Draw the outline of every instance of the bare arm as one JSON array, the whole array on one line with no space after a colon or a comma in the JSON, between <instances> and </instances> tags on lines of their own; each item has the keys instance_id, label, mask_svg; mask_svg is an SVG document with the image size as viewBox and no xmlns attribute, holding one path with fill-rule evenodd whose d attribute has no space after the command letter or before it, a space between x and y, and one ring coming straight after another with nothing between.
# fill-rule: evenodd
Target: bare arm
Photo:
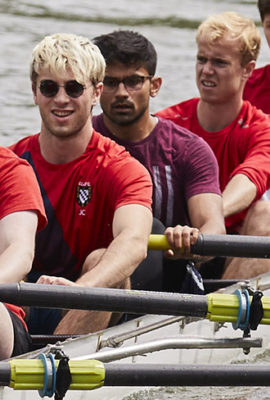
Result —
<instances>
[{"instance_id":1,"label":"bare arm","mask_svg":"<svg viewBox=\"0 0 270 400\"><path fill-rule=\"evenodd\" d=\"M32 266L32 261L34 256L35 236L38 222L38 218L35 212L29 211L21 211L12 213L4 217L0 221L0 283L17 282L24 278L25 276L30 270Z\"/></svg>"},{"instance_id":2,"label":"bare arm","mask_svg":"<svg viewBox=\"0 0 270 400\"><path fill-rule=\"evenodd\" d=\"M223 206L224 218L237 213L247 208L252 202L256 196L257 189L255 185L246 175L242 174L237 174L229 181L223 192Z\"/></svg>"},{"instance_id":3,"label":"bare arm","mask_svg":"<svg viewBox=\"0 0 270 400\"><path fill-rule=\"evenodd\" d=\"M140 205L126 205L118 208L115 212L113 222L113 233L114 239L109 246L104 252L101 258L94 268L89 270L78 279L76 283L87 286L106 287L114 287L130 276L141 261L146 257L148 240L152 225L152 214L148 208ZM88 259L85 260L84 270L87 270L87 265Z\"/></svg>"},{"instance_id":4,"label":"bare arm","mask_svg":"<svg viewBox=\"0 0 270 400\"><path fill-rule=\"evenodd\" d=\"M171 258L191 258L190 253L190 245L196 242L199 233L218 234L224 234L226 233L223 215L222 212L222 199L220 195L209 193L203 193L191 197L188 201L188 208L192 227L179 225L173 228L167 228L165 232L168 242L172 246L172 250L169 250L166 255ZM206 261L205 257L202 261Z\"/></svg>"}]
</instances>

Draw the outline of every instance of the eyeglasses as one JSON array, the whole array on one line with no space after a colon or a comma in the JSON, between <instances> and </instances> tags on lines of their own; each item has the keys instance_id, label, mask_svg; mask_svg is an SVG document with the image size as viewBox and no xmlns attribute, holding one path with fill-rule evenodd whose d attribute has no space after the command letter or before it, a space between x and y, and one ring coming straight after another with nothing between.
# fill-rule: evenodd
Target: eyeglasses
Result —
<instances>
[{"instance_id":1,"label":"eyeglasses","mask_svg":"<svg viewBox=\"0 0 270 400\"><path fill-rule=\"evenodd\" d=\"M54 97L58 92L60 87L64 87L66 93L69 97L76 98L80 97L83 93L86 87L80 83L75 80L67 81L64 85L60 85L56 82L52 80L42 80L40 83L39 89L43 96L50 98L50 97Z\"/></svg>"},{"instance_id":2,"label":"eyeglasses","mask_svg":"<svg viewBox=\"0 0 270 400\"><path fill-rule=\"evenodd\" d=\"M135 74L122 79L114 78L116 77L105 76L103 83L103 92L106 93L112 93L116 91L120 83L123 83L127 91L130 92L136 91L141 89L146 79L150 79L154 76L143 76Z\"/></svg>"}]
</instances>

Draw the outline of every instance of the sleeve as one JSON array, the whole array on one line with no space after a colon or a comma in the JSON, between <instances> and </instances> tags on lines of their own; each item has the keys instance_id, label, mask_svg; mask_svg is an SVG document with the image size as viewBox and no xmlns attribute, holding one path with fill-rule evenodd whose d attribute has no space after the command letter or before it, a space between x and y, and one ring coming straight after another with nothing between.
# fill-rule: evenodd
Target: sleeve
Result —
<instances>
[{"instance_id":1,"label":"sleeve","mask_svg":"<svg viewBox=\"0 0 270 400\"><path fill-rule=\"evenodd\" d=\"M185 155L185 194L186 200L195 195L203 193L212 193L221 195L221 192L219 182L219 170L216 158L210 146L200 137L194 136L194 138L186 148Z\"/></svg>"},{"instance_id":2,"label":"sleeve","mask_svg":"<svg viewBox=\"0 0 270 400\"><path fill-rule=\"evenodd\" d=\"M0 219L9 214L21 211L36 211L38 218L38 230L40 230L46 225L47 221L39 186L31 166L26 161L19 158L10 151L11 155L0 156L1 168L0 185L1 189L0 194Z\"/></svg>"},{"instance_id":3,"label":"sleeve","mask_svg":"<svg viewBox=\"0 0 270 400\"><path fill-rule=\"evenodd\" d=\"M152 181L149 173L145 167L140 162L128 155L128 157L119 159L115 162L111 163L110 174L107 178L109 179L112 190L111 194L114 199L115 209L121 206L129 204L136 204L144 206L152 211L151 204L152 206Z\"/></svg>"},{"instance_id":4,"label":"sleeve","mask_svg":"<svg viewBox=\"0 0 270 400\"><path fill-rule=\"evenodd\" d=\"M234 169L229 179L238 174L244 174L256 185L257 191L256 200L260 198L263 194L270 186L270 121L269 117L265 115L264 123L259 121L253 124L251 130L249 130L248 138L246 148L246 152L244 160Z\"/></svg>"}]
</instances>

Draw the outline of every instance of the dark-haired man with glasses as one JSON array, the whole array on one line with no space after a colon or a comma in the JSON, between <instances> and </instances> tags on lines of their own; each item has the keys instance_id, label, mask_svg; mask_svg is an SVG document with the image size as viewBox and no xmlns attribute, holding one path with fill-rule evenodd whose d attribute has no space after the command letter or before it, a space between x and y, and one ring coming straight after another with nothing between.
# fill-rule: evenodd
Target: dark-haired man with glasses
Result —
<instances>
[{"instance_id":1,"label":"dark-haired man with glasses","mask_svg":"<svg viewBox=\"0 0 270 400\"><path fill-rule=\"evenodd\" d=\"M102 35L93 39L94 43L98 46L106 61L106 70L100 102L103 113L93 117L93 126L100 132L123 146L149 170L153 183L153 215L167 227L166 234L170 243L176 251L170 251L165 255L170 258L192 258L190 254L190 243L196 239L199 231L203 233L221 234L225 233L222 205L218 180L218 169L216 160L210 148L205 142L189 131L178 126L170 121L151 115L149 111L149 100L158 94L162 81L160 77L155 76L157 59L157 55L153 45L149 40L139 33L127 30L119 30L108 34ZM164 278L164 289L172 291L190 290L181 286L184 281L186 272L186 260L174 261L166 264ZM184 253L180 249L183 245Z\"/></svg>"},{"instance_id":2,"label":"dark-haired man with glasses","mask_svg":"<svg viewBox=\"0 0 270 400\"><path fill-rule=\"evenodd\" d=\"M105 69L105 62L97 46L93 45L87 38L69 34L56 34L44 38L33 50L31 65L31 77L34 99L39 108L42 120L40 133L25 138L12 146L12 150L31 164L36 174L42 194L48 220L47 228L37 236L35 257L29 280L41 283L73 286L125 288L129 287L129 278L140 262L146 257L148 240L152 224L151 204L152 200L152 183L148 172L141 164L127 153L124 148L95 131L92 126L91 110L99 99L102 88ZM87 311L70 310L62 317L61 312L31 308L28 323L30 333L82 334L99 330L107 327L112 313Z\"/></svg>"}]
</instances>

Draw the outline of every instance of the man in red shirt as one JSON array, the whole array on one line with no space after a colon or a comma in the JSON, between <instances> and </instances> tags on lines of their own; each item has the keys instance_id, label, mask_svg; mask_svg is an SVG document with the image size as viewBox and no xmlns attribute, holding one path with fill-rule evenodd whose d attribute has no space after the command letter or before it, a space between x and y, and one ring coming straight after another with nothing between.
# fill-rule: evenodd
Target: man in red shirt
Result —
<instances>
[{"instance_id":1,"label":"man in red shirt","mask_svg":"<svg viewBox=\"0 0 270 400\"><path fill-rule=\"evenodd\" d=\"M129 278L141 261L146 257L148 240L152 224L151 204L152 200L152 182L147 170L122 147L101 135L93 129L91 111L99 99L102 90L105 67L105 62L98 48L86 38L70 34L56 34L44 38L33 50L31 65L31 76L34 99L39 108L42 120L40 133L23 139L12 146L12 150L21 157L29 161L35 171L41 190L48 220L48 226L37 236L35 258L29 279L42 283L74 286L124 288L129 287ZM57 315L53 325L52 317L41 316L42 310L33 314L31 308L28 325L31 332L33 325L40 327L43 321L42 333L50 333L52 329L57 334L80 334L107 328L111 317L111 313L71 310L62 317Z\"/></svg>"},{"instance_id":2,"label":"man in red shirt","mask_svg":"<svg viewBox=\"0 0 270 400\"><path fill-rule=\"evenodd\" d=\"M223 195L223 208L228 233L236 233L254 235L270 234L268 218L270 212L269 203L258 201L270 184L270 122L267 116L248 102L242 99L244 87L247 80L253 72L260 47L260 35L252 20L244 18L235 12L228 12L218 15L210 16L199 26L196 38L198 47L196 69L196 81L200 94L200 98L191 99L167 108L157 114L172 120L176 123L189 129L206 140L214 152L218 161L220 173L220 184ZM270 270L270 264L269 260L260 261L240 259L233 259L228 265L223 278L247 278ZM260 214L262 202L265 210L264 216Z\"/></svg>"},{"instance_id":3,"label":"man in red shirt","mask_svg":"<svg viewBox=\"0 0 270 400\"><path fill-rule=\"evenodd\" d=\"M0 229L0 284L21 281L31 269L34 254L35 236L37 228L39 230L45 226L46 220L45 212L37 181L30 165L25 161L20 159L8 149L0 147ZM0 318L1 322L0 333L0 359L4 359L29 351L31 342L26 325L24 321L24 311L19 307L9 304L0 303Z\"/></svg>"},{"instance_id":4,"label":"man in red shirt","mask_svg":"<svg viewBox=\"0 0 270 400\"><path fill-rule=\"evenodd\" d=\"M270 115L270 100L269 102L270 94L270 63L260 68L255 69L250 77L247 81L244 89L243 98L250 101L254 105L266 113ZM259 11L263 27L265 37L269 47L270 45L270 0L258 0L257 4Z\"/></svg>"}]
</instances>

